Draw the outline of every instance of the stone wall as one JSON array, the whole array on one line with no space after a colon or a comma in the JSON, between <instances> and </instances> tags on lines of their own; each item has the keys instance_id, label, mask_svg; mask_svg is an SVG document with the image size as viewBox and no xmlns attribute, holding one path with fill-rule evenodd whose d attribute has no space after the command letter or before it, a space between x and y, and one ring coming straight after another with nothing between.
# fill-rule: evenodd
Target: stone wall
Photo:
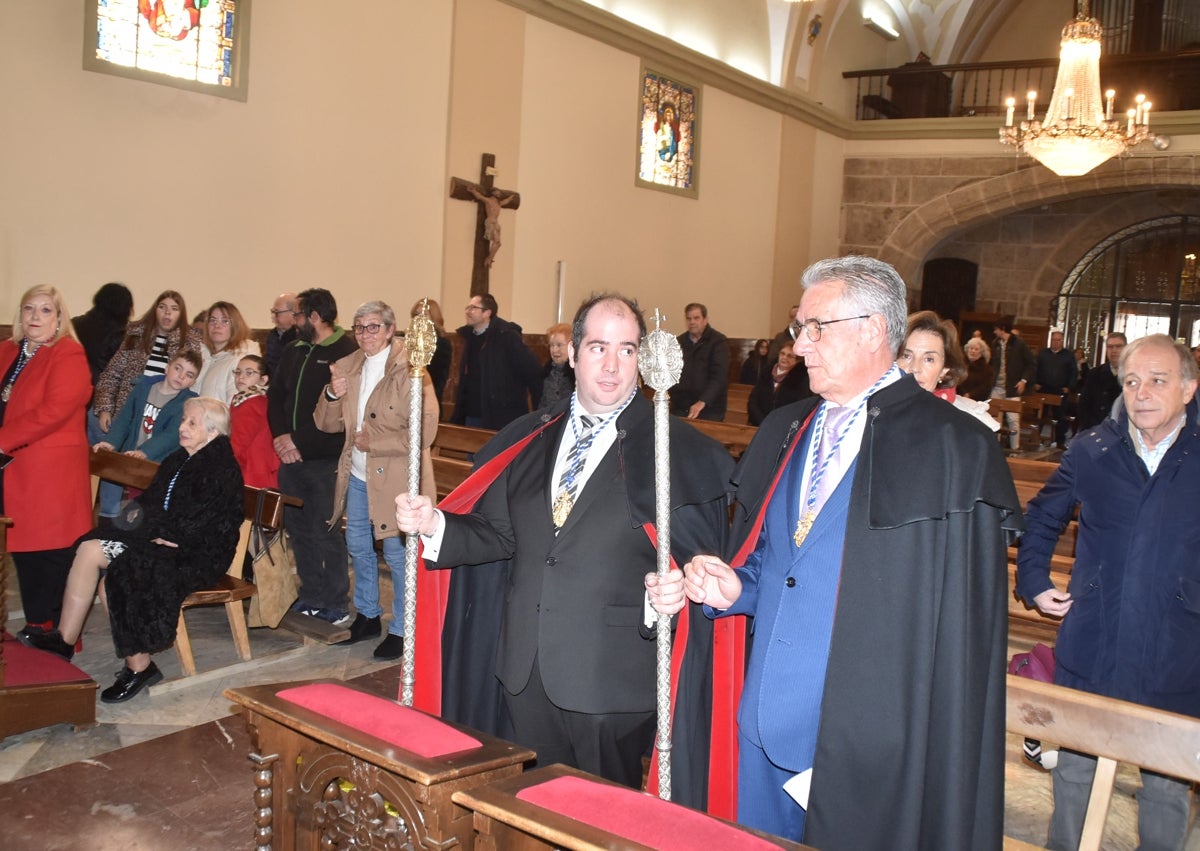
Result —
<instances>
[{"instance_id":1,"label":"stone wall","mask_svg":"<svg viewBox=\"0 0 1200 851\"><path fill-rule=\"evenodd\" d=\"M1026 157L941 157L849 158L845 163L841 231L842 251L878 256L894 264L909 285L914 305L919 299L923 262L938 257L960 257L979 264L976 311L1015 314L1019 323L1047 324L1050 304L1068 273L1088 250L1113 233L1131 224L1164 215L1200 212L1200 175L1194 155L1116 158L1083 177L1063 179Z\"/></svg>"}]
</instances>

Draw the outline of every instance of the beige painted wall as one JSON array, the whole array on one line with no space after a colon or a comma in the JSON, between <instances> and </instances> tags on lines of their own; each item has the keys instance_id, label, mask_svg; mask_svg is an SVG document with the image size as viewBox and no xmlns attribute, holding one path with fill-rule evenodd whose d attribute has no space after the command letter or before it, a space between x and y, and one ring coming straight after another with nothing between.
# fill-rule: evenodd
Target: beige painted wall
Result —
<instances>
[{"instance_id":1,"label":"beige painted wall","mask_svg":"<svg viewBox=\"0 0 1200 851\"><path fill-rule=\"evenodd\" d=\"M77 0L8 0L0 36L0 78L6 82L0 129L0 317L10 316L22 289L46 281L63 287L75 312L85 309L95 288L107 280L123 280L133 291L139 312L161 288L180 289L193 312L221 297L239 304L253 324L266 325L270 298L280 289L327 285L338 297L345 318L361 300L380 296L403 308L441 278L442 213L452 6L448 3L379 4L367 27L359 16L323 16L318 29L309 15L280 15L272 2L259 2L253 27L249 99L245 104L81 70L82 10Z\"/></svg>"},{"instance_id":2,"label":"beige painted wall","mask_svg":"<svg viewBox=\"0 0 1200 851\"><path fill-rule=\"evenodd\" d=\"M594 290L618 289L636 297L650 311L657 307L667 313L670 330L682 332L682 307L690 300L706 303L714 326L732 336L757 336L769 327L782 120L779 115L710 87L703 89L699 143L699 199L692 199L634 186L639 84L639 58L532 18L527 21L520 163L522 207L518 214L520 240L514 248L514 275L519 284L511 314L530 331L540 331L556 320L558 261L566 261L564 316L567 320L581 299Z\"/></svg>"},{"instance_id":3,"label":"beige painted wall","mask_svg":"<svg viewBox=\"0 0 1200 851\"><path fill-rule=\"evenodd\" d=\"M714 325L730 335L755 337L776 329L805 264L836 249L842 142L712 87L703 89L698 200L634 187L639 57L547 23L496 0L382 6L370 28L354 20L322 20L323 36L304 15L271 19L260 1L253 30L249 100L243 104L81 70L82 15L77 3L12 0L0 39L0 79L32 83L8 88L0 120L6 155L0 162L0 317L11 316L21 291L37 282L62 285L75 312L86 310L92 292L106 280L122 280L133 289L139 313L165 287L183 291L192 314L218 298L234 301L255 326L266 326L268 302L279 289L327 285L338 296L344 319L366 298L383 297L401 312L423 294L440 299L450 328L460 325L469 287L475 205L448 199L449 176L477 177L483 151L498 155L497 185L522 192L521 210L503 212L504 243L491 278L502 312L537 333L557 319L558 262L566 261L565 316L593 289L619 288L668 313L671 330L682 329L682 305L691 299L708 303ZM323 57L331 72L304 66L311 57Z\"/></svg>"}]
</instances>

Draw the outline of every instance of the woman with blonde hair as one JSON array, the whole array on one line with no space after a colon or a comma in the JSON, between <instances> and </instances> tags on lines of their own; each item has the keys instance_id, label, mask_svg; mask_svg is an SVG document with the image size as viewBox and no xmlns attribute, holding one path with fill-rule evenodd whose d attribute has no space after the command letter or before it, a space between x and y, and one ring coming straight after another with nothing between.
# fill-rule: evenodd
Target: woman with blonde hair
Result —
<instances>
[{"instance_id":1,"label":"woman with blonde hair","mask_svg":"<svg viewBox=\"0 0 1200 851\"><path fill-rule=\"evenodd\" d=\"M91 379L86 354L73 335L71 319L61 292L51 285L35 286L22 295L13 323L14 337L0 343L0 513L13 518L6 542L15 562L26 624L19 635L45 632L56 628L75 540L91 527L91 502L85 414L91 391Z\"/></svg>"},{"instance_id":2,"label":"woman with blonde hair","mask_svg":"<svg viewBox=\"0 0 1200 851\"><path fill-rule=\"evenodd\" d=\"M198 395L216 398L228 404L237 392L236 379L234 372L241 358L247 355L261 355L260 346L250 336L250 329L236 306L229 302L218 301L208 309L203 338L202 358L203 365L195 387Z\"/></svg>"},{"instance_id":3,"label":"woman with blonde hair","mask_svg":"<svg viewBox=\"0 0 1200 851\"><path fill-rule=\"evenodd\" d=\"M990 364L991 348L980 338L972 338L965 344L966 360L966 374L957 387L958 394L985 403L990 397L994 381L994 371Z\"/></svg>"}]
</instances>

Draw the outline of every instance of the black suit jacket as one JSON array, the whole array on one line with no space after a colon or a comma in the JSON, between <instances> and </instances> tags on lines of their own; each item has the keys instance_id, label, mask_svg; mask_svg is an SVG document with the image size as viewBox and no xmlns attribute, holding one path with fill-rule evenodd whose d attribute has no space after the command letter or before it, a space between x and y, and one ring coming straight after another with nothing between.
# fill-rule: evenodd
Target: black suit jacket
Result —
<instances>
[{"instance_id":1,"label":"black suit jacket","mask_svg":"<svg viewBox=\"0 0 1200 851\"><path fill-rule=\"evenodd\" d=\"M559 444L569 423L565 415L540 433L487 490L470 515L448 515L438 565L464 565L510 560L496 660L496 674L507 690L516 694L527 685L536 656L547 695L559 708L592 714L649 711L654 707L655 643L643 627L644 575L654 570L657 556L641 524L654 521L653 458L653 413L650 403L639 394L618 419L618 438L580 492L567 523L556 537L550 515L553 492L551 478ZM725 531L725 488L732 463L724 449L679 420L672 419L672 553L680 566L696 552L720 553ZM531 414L512 435L513 441L540 424L541 417Z\"/></svg>"}]
</instances>

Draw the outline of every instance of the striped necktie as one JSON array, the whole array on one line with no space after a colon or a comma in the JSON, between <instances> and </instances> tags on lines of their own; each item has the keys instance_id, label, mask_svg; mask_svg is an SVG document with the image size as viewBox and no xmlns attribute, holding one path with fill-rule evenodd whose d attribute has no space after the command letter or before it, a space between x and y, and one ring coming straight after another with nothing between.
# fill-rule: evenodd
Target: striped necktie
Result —
<instances>
[{"instance_id":1,"label":"striped necktie","mask_svg":"<svg viewBox=\"0 0 1200 851\"><path fill-rule=\"evenodd\" d=\"M558 485L558 491L552 506L552 518L556 527L561 528L565 523L573 506L578 487L579 476L583 469L590 448L597 433L598 418L587 415L579 415L580 425L576 435L576 440L566 456L564 469Z\"/></svg>"}]
</instances>

